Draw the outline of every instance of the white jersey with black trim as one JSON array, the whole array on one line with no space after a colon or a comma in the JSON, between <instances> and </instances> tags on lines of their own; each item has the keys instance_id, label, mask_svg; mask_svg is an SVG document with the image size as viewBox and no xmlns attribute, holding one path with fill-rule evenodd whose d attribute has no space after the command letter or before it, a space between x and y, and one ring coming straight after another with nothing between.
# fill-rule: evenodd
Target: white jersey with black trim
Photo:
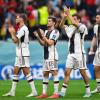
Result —
<instances>
[{"instance_id":1,"label":"white jersey with black trim","mask_svg":"<svg viewBox=\"0 0 100 100\"><path fill-rule=\"evenodd\" d=\"M69 39L69 53L85 53L84 46L84 39L85 35L89 34L88 33L87 28L84 24L80 23L79 27L76 27L72 25L68 26L65 27L65 30L67 35Z\"/></svg>"},{"instance_id":2,"label":"white jersey with black trim","mask_svg":"<svg viewBox=\"0 0 100 100\"><path fill-rule=\"evenodd\" d=\"M44 59L54 60L58 60L58 53L56 47L56 43L59 37L59 31L55 29L50 32L47 30L45 32L45 36L49 39L54 40L55 44L54 42L54 45L48 46L49 45L45 46L44 47Z\"/></svg>"},{"instance_id":3,"label":"white jersey with black trim","mask_svg":"<svg viewBox=\"0 0 100 100\"><path fill-rule=\"evenodd\" d=\"M100 52L100 25L96 24L95 26L94 24L94 35L96 36L97 40L97 48L96 52Z\"/></svg>"},{"instance_id":4,"label":"white jersey with black trim","mask_svg":"<svg viewBox=\"0 0 100 100\"><path fill-rule=\"evenodd\" d=\"M16 35L19 40L19 41L16 45L16 56L22 57L23 55L23 57L27 56L25 57L30 56L29 47L29 31L26 25L24 25L20 28L19 28Z\"/></svg>"}]
</instances>

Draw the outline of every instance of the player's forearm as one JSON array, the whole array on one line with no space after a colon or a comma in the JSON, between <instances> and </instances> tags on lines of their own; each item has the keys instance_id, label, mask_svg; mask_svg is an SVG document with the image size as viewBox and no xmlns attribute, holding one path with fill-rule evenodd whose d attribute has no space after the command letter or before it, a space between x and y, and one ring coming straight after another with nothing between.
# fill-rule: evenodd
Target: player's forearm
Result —
<instances>
[{"instance_id":1,"label":"player's forearm","mask_svg":"<svg viewBox=\"0 0 100 100\"><path fill-rule=\"evenodd\" d=\"M15 34L16 33L10 33L11 35L11 37L14 43L17 43L19 41Z\"/></svg>"},{"instance_id":2,"label":"player's forearm","mask_svg":"<svg viewBox=\"0 0 100 100\"><path fill-rule=\"evenodd\" d=\"M45 43L42 38L44 38L40 36L37 32L38 31L34 31L33 33L37 38L40 44L44 46L45 44Z\"/></svg>"},{"instance_id":3,"label":"player's forearm","mask_svg":"<svg viewBox=\"0 0 100 100\"><path fill-rule=\"evenodd\" d=\"M94 50L94 46L96 46L96 37L93 37L90 49L91 52L95 51Z\"/></svg>"},{"instance_id":4,"label":"player's forearm","mask_svg":"<svg viewBox=\"0 0 100 100\"><path fill-rule=\"evenodd\" d=\"M14 27L12 26L8 28L9 32L14 43L20 42L19 41L19 40L16 35L16 31Z\"/></svg>"},{"instance_id":5,"label":"player's forearm","mask_svg":"<svg viewBox=\"0 0 100 100\"><path fill-rule=\"evenodd\" d=\"M63 28L64 26L64 22L65 24L66 17L63 17L59 25L59 27Z\"/></svg>"},{"instance_id":6,"label":"player's forearm","mask_svg":"<svg viewBox=\"0 0 100 100\"><path fill-rule=\"evenodd\" d=\"M37 38L40 44L44 46L45 44L45 43L38 35Z\"/></svg>"},{"instance_id":7,"label":"player's forearm","mask_svg":"<svg viewBox=\"0 0 100 100\"><path fill-rule=\"evenodd\" d=\"M45 37L43 37L43 39L48 46L50 46L54 44L52 40L48 39Z\"/></svg>"}]
</instances>

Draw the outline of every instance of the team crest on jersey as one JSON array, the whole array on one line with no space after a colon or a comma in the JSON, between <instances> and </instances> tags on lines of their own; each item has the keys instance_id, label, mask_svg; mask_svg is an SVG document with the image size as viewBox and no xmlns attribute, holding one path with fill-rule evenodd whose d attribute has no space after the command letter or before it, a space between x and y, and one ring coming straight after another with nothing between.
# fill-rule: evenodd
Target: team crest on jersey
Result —
<instances>
[{"instance_id":1,"label":"team crest on jersey","mask_svg":"<svg viewBox=\"0 0 100 100\"><path fill-rule=\"evenodd\" d=\"M53 35L53 39L57 38L55 37L57 36Z\"/></svg>"},{"instance_id":2,"label":"team crest on jersey","mask_svg":"<svg viewBox=\"0 0 100 100\"><path fill-rule=\"evenodd\" d=\"M18 32L16 32L16 35L18 35Z\"/></svg>"}]
</instances>

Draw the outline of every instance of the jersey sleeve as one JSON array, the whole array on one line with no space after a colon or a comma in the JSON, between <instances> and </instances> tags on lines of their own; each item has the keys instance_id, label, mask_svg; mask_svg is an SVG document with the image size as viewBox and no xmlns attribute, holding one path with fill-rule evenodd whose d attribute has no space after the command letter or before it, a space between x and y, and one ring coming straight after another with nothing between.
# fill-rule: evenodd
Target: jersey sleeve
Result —
<instances>
[{"instance_id":1,"label":"jersey sleeve","mask_svg":"<svg viewBox=\"0 0 100 100\"><path fill-rule=\"evenodd\" d=\"M88 32L87 27L83 24L81 24L78 29L79 34L80 32L81 38L81 39L85 37L86 34L87 36Z\"/></svg>"},{"instance_id":2,"label":"jersey sleeve","mask_svg":"<svg viewBox=\"0 0 100 100\"><path fill-rule=\"evenodd\" d=\"M23 35L24 37L25 31L26 30L22 30L18 31L18 32L16 36L18 37L19 40Z\"/></svg>"},{"instance_id":3,"label":"jersey sleeve","mask_svg":"<svg viewBox=\"0 0 100 100\"><path fill-rule=\"evenodd\" d=\"M97 30L98 26L96 24L93 29L95 37L97 34L97 32L98 28Z\"/></svg>"},{"instance_id":4,"label":"jersey sleeve","mask_svg":"<svg viewBox=\"0 0 100 100\"><path fill-rule=\"evenodd\" d=\"M50 39L56 41L58 40L59 36L59 31L55 30L54 30L50 36Z\"/></svg>"},{"instance_id":5,"label":"jersey sleeve","mask_svg":"<svg viewBox=\"0 0 100 100\"><path fill-rule=\"evenodd\" d=\"M65 31L69 39L70 38L71 38L74 33L75 33L76 27L75 27L71 25L69 27L67 26L65 27Z\"/></svg>"},{"instance_id":6,"label":"jersey sleeve","mask_svg":"<svg viewBox=\"0 0 100 100\"><path fill-rule=\"evenodd\" d=\"M82 34L88 34L88 32L87 27L83 24L79 26L78 31Z\"/></svg>"},{"instance_id":7,"label":"jersey sleeve","mask_svg":"<svg viewBox=\"0 0 100 100\"><path fill-rule=\"evenodd\" d=\"M44 35L45 36L46 36L47 30L45 30Z\"/></svg>"}]
</instances>

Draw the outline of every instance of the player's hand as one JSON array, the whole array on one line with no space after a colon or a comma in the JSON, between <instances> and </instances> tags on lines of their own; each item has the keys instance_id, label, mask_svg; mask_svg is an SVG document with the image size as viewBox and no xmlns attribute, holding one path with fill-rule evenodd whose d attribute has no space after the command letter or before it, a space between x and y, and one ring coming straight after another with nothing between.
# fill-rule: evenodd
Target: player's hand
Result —
<instances>
[{"instance_id":1,"label":"player's hand","mask_svg":"<svg viewBox=\"0 0 100 100\"><path fill-rule=\"evenodd\" d=\"M65 6L64 9L64 15L68 16L69 14L70 16L70 8L69 8Z\"/></svg>"},{"instance_id":2,"label":"player's hand","mask_svg":"<svg viewBox=\"0 0 100 100\"><path fill-rule=\"evenodd\" d=\"M41 37L43 38L44 36L44 31L41 29L39 29Z\"/></svg>"},{"instance_id":3,"label":"player's hand","mask_svg":"<svg viewBox=\"0 0 100 100\"><path fill-rule=\"evenodd\" d=\"M90 52L87 54L92 55L95 53L93 51L88 51Z\"/></svg>"},{"instance_id":4,"label":"player's hand","mask_svg":"<svg viewBox=\"0 0 100 100\"><path fill-rule=\"evenodd\" d=\"M35 31L32 33L37 37L38 37L38 33Z\"/></svg>"},{"instance_id":5,"label":"player's hand","mask_svg":"<svg viewBox=\"0 0 100 100\"><path fill-rule=\"evenodd\" d=\"M66 12L64 12L63 16L66 18L68 15L67 16Z\"/></svg>"}]
</instances>

